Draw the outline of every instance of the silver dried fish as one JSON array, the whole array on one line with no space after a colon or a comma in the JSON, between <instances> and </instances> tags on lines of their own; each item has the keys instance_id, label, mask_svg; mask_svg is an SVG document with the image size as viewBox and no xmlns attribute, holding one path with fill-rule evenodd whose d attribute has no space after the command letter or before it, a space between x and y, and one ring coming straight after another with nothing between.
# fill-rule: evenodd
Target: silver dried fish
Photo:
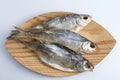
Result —
<instances>
[{"instance_id":1,"label":"silver dried fish","mask_svg":"<svg viewBox=\"0 0 120 80\"><path fill-rule=\"evenodd\" d=\"M25 31L21 29L16 27L16 28L19 32L21 34L14 36L17 37L23 37L23 33L25 38L25 36L29 38L35 39L41 42L56 43L63 45L77 52L78 53L83 53L81 54L86 53L90 53L95 51L96 49L96 44L84 37L80 35L75 33L68 30L48 30L40 31L37 29L35 30Z\"/></svg>"},{"instance_id":2,"label":"silver dried fish","mask_svg":"<svg viewBox=\"0 0 120 80\"><path fill-rule=\"evenodd\" d=\"M66 15L58 16L56 17L47 21L45 21L39 25L35 26L34 29L46 29L44 30L49 29L54 29L52 30L61 29L70 30L77 33L78 32L86 26L91 22L92 18L90 15L86 14L64 14Z\"/></svg>"},{"instance_id":3,"label":"silver dried fish","mask_svg":"<svg viewBox=\"0 0 120 80\"><path fill-rule=\"evenodd\" d=\"M48 65L55 68L63 71L72 72L88 71L92 71L94 68L94 66L85 58L80 54L79 54L64 46L59 44L53 43L49 43L51 44L47 43L33 42L31 42L23 41L19 39L17 39L13 38L17 41L25 45L30 48L37 53L42 62L43 62ZM42 51L43 53L40 52Z\"/></svg>"}]
</instances>

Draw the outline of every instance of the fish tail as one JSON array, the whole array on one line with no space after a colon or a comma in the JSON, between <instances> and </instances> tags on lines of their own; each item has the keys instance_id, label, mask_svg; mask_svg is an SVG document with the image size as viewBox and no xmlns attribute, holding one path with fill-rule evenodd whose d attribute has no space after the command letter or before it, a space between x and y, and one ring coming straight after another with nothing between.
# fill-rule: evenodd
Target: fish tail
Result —
<instances>
[{"instance_id":1,"label":"fish tail","mask_svg":"<svg viewBox=\"0 0 120 80\"><path fill-rule=\"evenodd\" d=\"M28 41L22 39L18 37L11 37L12 40L16 40L15 41L20 43L24 45L34 51L37 50L39 50L43 49L44 51L44 44L40 42L36 42Z\"/></svg>"},{"instance_id":2,"label":"fish tail","mask_svg":"<svg viewBox=\"0 0 120 80\"><path fill-rule=\"evenodd\" d=\"M21 33L19 34L24 34L26 32L24 30L20 28L15 26L15 29L17 30L12 31L13 33L16 32Z\"/></svg>"},{"instance_id":3,"label":"fish tail","mask_svg":"<svg viewBox=\"0 0 120 80\"><path fill-rule=\"evenodd\" d=\"M14 39L16 37L20 37L24 36L25 32L24 30L15 26L15 29L17 30L12 30L10 36L7 37L7 39Z\"/></svg>"},{"instance_id":4,"label":"fish tail","mask_svg":"<svg viewBox=\"0 0 120 80\"><path fill-rule=\"evenodd\" d=\"M15 41L26 45L28 42L23 39L25 38L21 38L14 35L10 35L12 36L7 37L7 39L11 39Z\"/></svg>"}]
</instances>

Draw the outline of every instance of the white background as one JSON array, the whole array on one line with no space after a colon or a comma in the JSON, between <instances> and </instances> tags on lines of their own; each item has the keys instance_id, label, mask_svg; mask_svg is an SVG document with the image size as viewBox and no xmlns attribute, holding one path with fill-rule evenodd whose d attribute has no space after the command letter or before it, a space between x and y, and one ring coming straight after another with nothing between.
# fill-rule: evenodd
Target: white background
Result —
<instances>
[{"instance_id":1,"label":"white background","mask_svg":"<svg viewBox=\"0 0 120 80\"><path fill-rule=\"evenodd\" d=\"M120 80L120 1L118 0L0 0L0 80ZM9 34L12 29L13 29L13 25L14 25L18 26L26 21L31 18L40 14L48 12L52 12L53 11L69 11L79 13L87 13L93 16L94 20L106 28L114 37L117 41L117 43L113 49L107 57L101 62L96 66L94 72L87 72L80 74L68 77L50 77L41 75L33 72L25 68L14 60L6 50L4 47L4 44L6 40L6 38Z\"/></svg>"}]
</instances>

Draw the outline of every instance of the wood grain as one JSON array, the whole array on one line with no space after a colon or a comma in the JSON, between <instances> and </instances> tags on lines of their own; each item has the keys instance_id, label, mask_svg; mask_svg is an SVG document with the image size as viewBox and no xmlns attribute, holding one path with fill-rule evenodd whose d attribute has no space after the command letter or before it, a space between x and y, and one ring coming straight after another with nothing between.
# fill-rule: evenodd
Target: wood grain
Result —
<instances>
[{"instance_id":1,"label":"wood grain","mask_svg":"<svg viewBox=\"0 0 120 80\"><path fill-rule=\"evenodd\" d=\"M68 76L77 74L79 73L64 72L50 67L41 62L35 53L34 53L29 49L25 46L12 40L7 40L5 46L9 53L20 63L25 67L33 71L44 75L53 76ZM91 22L91 23L78 33L89 39L97 44L97 50L93 53L89 54L85 54L84 57L85 57L95 65L99 63L100 61L104 59L104 57L108 55L108 54L114 46L116 42L114 38L110 35L111 34L100 25L98 24L94 21ZM57 16L66 14L70 14L70 12L50 12L52 13L48 13L41 15L40 15L29 20L20 26L20 27L24 29L28 29L37 25L46 20L53 18Z\"/></svg>"}]
</instances>

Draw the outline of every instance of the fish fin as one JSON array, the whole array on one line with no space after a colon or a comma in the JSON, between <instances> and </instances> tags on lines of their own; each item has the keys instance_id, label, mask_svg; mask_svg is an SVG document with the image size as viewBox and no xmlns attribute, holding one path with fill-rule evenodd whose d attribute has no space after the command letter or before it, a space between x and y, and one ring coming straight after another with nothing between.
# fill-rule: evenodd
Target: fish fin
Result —
<instances>
[{"instance_id":1,"label":"fish fin","mask_svg":"<svg viewBox=\"0 0 120 80\"><path fill-rule=\"evenodd\" d=\"M80 51L79 47L76 51L75 49L75 52L79 53Z\"/></svg>"},{"instance_id":2,"label":"fish fin","mask_svg":"<svg viewBox=\"0 0 120 80\"><path fill-rule=\"evenodd\" d=\"M24 30L20 28L15 26L15 29L20 32L22 33L26 32Z\"/></svg>"},{"instance_id":3,"label":"fish fin","mask_svg":"<svg viewBox=\"0 0 120 80\"><path fill-rule=\"evenodd\" d=\"M50 27L50 29L48 26L47 30L58 30L54 27Z\"/></svg>"},{"instance_id":4,"label":"fish fin","mask_svg":"<svg viewBox=\"0 0 120 80\"><path fill-rule=\"evenodd\" d=\"M43 43L45 42L41 40L38 42Z\"/></svg>"},{"instance_id":5,"label":"fish fin","mask_svg":"<svg viewBox=\"0 0 120 80\"><path fill-rule=\"evenodd\" d=\"M72 69L74 69L74 66L69 65L64 63L61 63L64 67Z\"/></svg>"},{"instance_id":6,"label":"fish fin","mask_svg":"<svg viewBox=\"0 0 120 80\"><path fill-rule=\"evenodd\" d=\"M65 49L69 52L74 55L76 54L76 52L72 50L67 47L57 43L51 43L54 44L64 49Z\"/></svg>"},{"instance_id":7,"label":"fish fin","mask_svg":"<svg viewBox=\"0 0 120 80\"><path fill-rule=\"evenodd\" d=\"M25 33L26 32L22 29L15 26L14 26L16 30L12 30L10 34L11 35L6 38L9 39L13 39L15 37L19 37L17 36L21 37L25 37L26 36L21 36L19 35L24 35Z\"/></svg>"}]
</instances>

